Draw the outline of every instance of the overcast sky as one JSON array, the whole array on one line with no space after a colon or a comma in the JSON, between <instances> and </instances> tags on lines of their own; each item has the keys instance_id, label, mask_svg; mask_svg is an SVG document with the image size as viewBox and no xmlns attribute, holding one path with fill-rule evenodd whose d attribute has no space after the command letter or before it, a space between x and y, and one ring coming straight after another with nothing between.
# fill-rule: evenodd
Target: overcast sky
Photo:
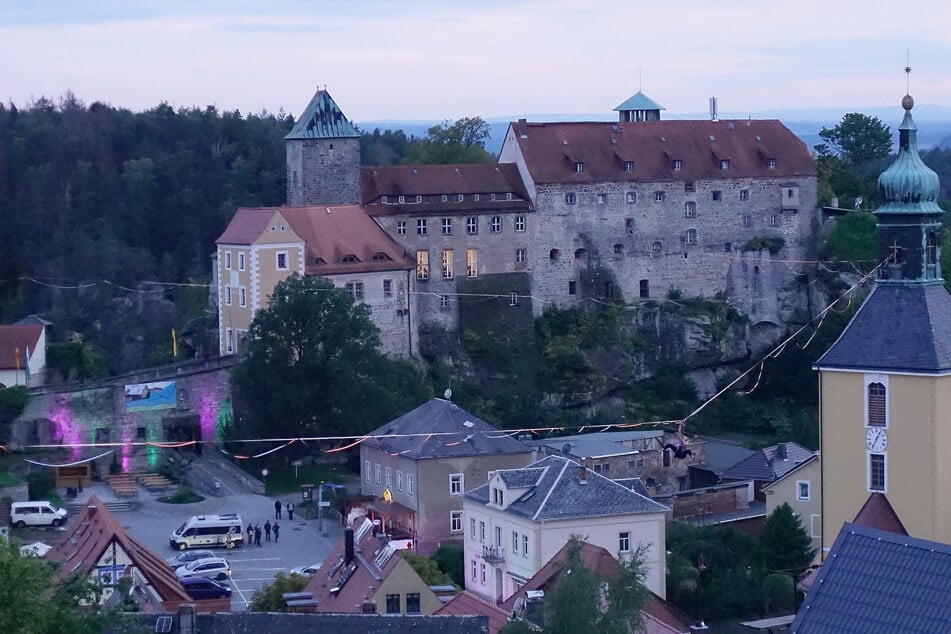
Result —
<instances>
[{"instance_id":1,"label":"overcast sky","mask_svg":"<svg viewBox=\"0 0 951 634\"><path fill-rule=\"evenodd\" d=\"M301 0L247 1L157 0L149 3L124 0L0 0L0 99L22 106L43 95L56 100L69 89L87 104L97 100L139 111L166 101L175 106L217 106L220 110L302 112L317 86L325 86L349 118L359 121L387 119L438 120L473 115L489 117L545 113L607 113L640 88L672 114L706 112L709 96L718 96L721 112L760 112L796 108L840 107L849 109L897 104L905 91L905 51L911 52L911 90L918 104L951 105L951 3L919 0L799 0L792 2L729 0L477 0Z\"/></svg>"}]
</instances>

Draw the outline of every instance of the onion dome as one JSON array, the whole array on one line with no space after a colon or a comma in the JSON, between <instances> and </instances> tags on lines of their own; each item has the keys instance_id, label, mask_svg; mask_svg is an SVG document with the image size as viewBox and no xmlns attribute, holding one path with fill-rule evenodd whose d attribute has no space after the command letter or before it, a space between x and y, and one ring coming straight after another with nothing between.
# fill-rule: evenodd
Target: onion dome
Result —
<instances>
[{"instance_id":1,"label":"onion dome","mask_svg":"<svg viewBox=\"0 0 951 634\"><path fill-rule=\"evenodd\" d=\"M917 144L917 128L910 112L915 102L909 94L902 99L902 106L905 110L904 119L899 128L899 149L897 159L879 176L878 185L883 202L875 214L939 214L943 213L937 202L939 191L939 176L925 164L919 155Z\"/></svg>"}]
</instances>

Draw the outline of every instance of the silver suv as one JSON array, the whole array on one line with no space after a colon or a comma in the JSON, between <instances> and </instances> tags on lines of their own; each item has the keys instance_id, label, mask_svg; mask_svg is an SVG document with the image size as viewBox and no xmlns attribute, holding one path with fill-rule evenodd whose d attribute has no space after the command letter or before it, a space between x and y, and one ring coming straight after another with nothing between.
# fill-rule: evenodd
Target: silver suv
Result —
<instances>
[{"instance_id":1,"label":"silver suv","mask_svg":"<svg viewBox=\"0 0 951 634\"><path fill-rule=\"evenodd\" d=\"M215 552L208 550L199 550L184 551L173 557L167 558L166 561L174 570L200 559L213 558L219 556Z\"/></svg>"},{"instance_id":2,"label":"silver suv","mask_svg":"<svg viewBox=\"0 0 951 634\"><path fill-rule=\"evenodd\" d=\"M229 563L225 559L218 557L211 557L194 561L184 566L177 568L175 572L179 578L200 577L207 577L222 580L228 579L231 575L231 568Z\"/></svg>"}]
</instances>

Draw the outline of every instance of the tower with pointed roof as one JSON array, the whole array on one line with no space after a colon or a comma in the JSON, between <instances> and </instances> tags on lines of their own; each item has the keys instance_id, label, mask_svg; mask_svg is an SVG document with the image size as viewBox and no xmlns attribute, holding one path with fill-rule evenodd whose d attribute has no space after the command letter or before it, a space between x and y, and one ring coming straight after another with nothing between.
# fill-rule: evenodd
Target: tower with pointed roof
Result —
<instances>
[{"instance_id":1,"label":"tower with pointed roof","mask_svg":"<svg viewBox=\"0 0 951 634\"><path fill-rule=\"evenodd\" d=\"M820 376L823 507L823 552L827 552L843 524L855 516L871 492L885 495L912 536L949 543L951 539L951 411L951 297L945 289L940 270L940 208L937 203L939 184L937 174L925 165L918 153L912 98L906 95L901 102L905 112L901 126L898 158L880 175L878 183L883 203L877 211L879 275L870 294L839 338L816 363Z\"/></svg>"},{"instance_id":2,"label":"tower with pointed roof","mask_svg":"<svg viewBox=\"0 0 951 634\"><path fill-rule=\"evenodd\" d=\"M285 136L287 177L287 206L348 204L361 204L360 173L361 165L359 133L344 115L327 91L318 89L302 115L290 132Z\"/></svg>"},{"instance_id":3,"label":"tower with pointed roof","mask_svg":"<svg viewBox=\"0 0 951 634\"><path fill-rule=\"evenodd\" d=\"M619 122L626 123L641 121L660 121L660 111L666 109L640 91L640 90L621 104L613 109L619 113Z\"/></svg>"}]
</instances>

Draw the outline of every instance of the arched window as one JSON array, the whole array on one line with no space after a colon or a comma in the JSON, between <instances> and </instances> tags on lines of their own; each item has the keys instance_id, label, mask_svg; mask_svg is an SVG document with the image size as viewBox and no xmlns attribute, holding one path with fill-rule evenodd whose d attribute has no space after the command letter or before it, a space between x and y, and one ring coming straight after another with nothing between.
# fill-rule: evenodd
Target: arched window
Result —
<instances>
[{"instance_id":1,"label":"arched window","mask_svg":"<svg viewBox=\"0 0 951 634\"><path fill-rule=\"evenodd\" d=\"M556 248L550 250L550 252L549 256L551 261L557 261L560 257L560 250Z\"/></svg>"},{"instance_id":2,"label":"arched window","mask_svg":"<svg viewBox=\"0 0 951 634\"><path fill-rule=\"evenodd\" d=\"M696 202L692 201L685 202L685 217L692 218L696 217Z\"/></svg>"},{"instance_id":3,"label":"arched window","mask_svg":"<svg viewBox=\"0 0 951 634\"><path fill-rule=\"evenodd\" d=\"M685 236L685 242L688 244L696 244L697 240L697 233L696 229L687 229Z\"/></svg>"},{"instance_id":4,"label":"arched window","mask_svg":"<svg viewBox=\"0 0 951 634\"><path fill-rule=\"evenodd\" d=\"M868 402L867 411L868 415L867 426L886 426L886 387L881 383L877 382L873 382L868 384L867 388L868 392Z\"/></svg>"}]
</instances>

